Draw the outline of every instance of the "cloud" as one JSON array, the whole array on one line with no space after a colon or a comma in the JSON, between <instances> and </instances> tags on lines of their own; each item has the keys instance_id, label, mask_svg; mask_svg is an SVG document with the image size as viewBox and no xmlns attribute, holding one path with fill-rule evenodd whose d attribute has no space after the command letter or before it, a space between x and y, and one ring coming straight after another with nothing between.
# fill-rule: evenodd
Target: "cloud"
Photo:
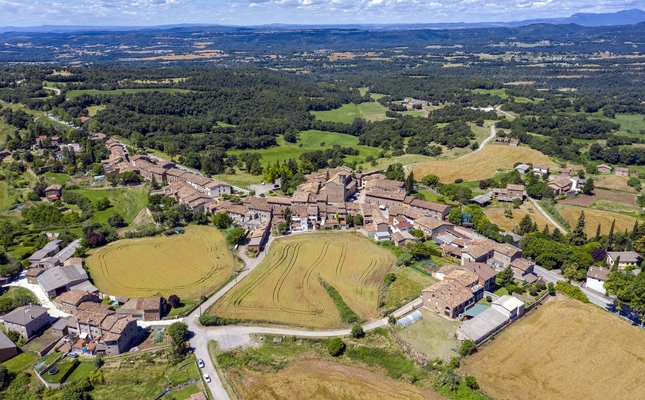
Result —
<instances>
[{"instance_id":1,"label":"cloud","mask_svg":"<svg viewBox=\"0 0 645 400\"><path fill-rule=\"evenodd\" d=\"M455 0L451 1L427 0L0 0L0 24L26 26L45 24L114 25L151 25L177 23L224 23L238 25L281 23L310 24L367 23L423 23L496 21L559 17L565 17L578 12L610 12L633 8L645 8L645 0L499 0L490 3L479 0Z\"/></svg>"}]
</instances>

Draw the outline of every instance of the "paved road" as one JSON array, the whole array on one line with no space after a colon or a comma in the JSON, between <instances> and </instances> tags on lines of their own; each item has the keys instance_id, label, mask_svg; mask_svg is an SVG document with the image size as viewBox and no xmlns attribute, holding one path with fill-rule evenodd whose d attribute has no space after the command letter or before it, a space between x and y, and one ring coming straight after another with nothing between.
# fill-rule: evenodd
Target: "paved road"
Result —
<instances>
[{"instance_id":1,"label":"paved road","mask_svg":"<svg viewBox=\"0 0 645 400\"><path fill-rule=\"evenodd\" d=\"M564 234L566 235L567 231L559 224L547 213L543 210L536 200L533 199L527 196L531 202L542 215L559 230Z\"/></svg>"},{"instance_id":2,"label":"paved road","mask_svg":"<svg viewBox=\"0 0 645 400\"><path fill-rule=\"evenodd\" d=\"M35 284L31 284L27 282L27 277L26 279L24 270L17 279L9 283L8 286L22 287L31 291L36 297L43 307L49 309L49 315L57 317L66 317L71 315L57 309L46 294L39 285Z\"/></svg>"},{"instance_id":3,"label":"paved road","mask_svg":"<svg viewBox=\"0 0 645 400\"><path fill-rule=\"evenodd\" d=\"M51 90L56 92L57 95L60 95L61 93L61 89L50 87L43 86L43 89Z\"/></svg>"},{"instance_id":4,"label":"paved road","mask_svg":"<svg viewBox=\"0 0 645 400\"><path fill-rule=\"evenodd\" d=\"M613 312L615 311L614 303L613 299L607 297L591 289L589 289L576 282L573 282L574 285L581 287L581 289L587 296L592 303L600 307ZM548 282L556 283L558 281L564 281L565 279L559 272L551 270L547 270L544 268L539 266L535 266L534 270L536 274L542 277Z\"/></svg>"},{"instance_id":5,"label":"paved road","mask_svg":"<svg viewBox=\"0 0 645 400\"><path fill-rule=\"evenodd\" d=\"M496 107L495 108L496 111L506 115L507 116L513 119L517 118L516 117L502 110L501 109L501 105Z\"/></svg>"}]
</instances>

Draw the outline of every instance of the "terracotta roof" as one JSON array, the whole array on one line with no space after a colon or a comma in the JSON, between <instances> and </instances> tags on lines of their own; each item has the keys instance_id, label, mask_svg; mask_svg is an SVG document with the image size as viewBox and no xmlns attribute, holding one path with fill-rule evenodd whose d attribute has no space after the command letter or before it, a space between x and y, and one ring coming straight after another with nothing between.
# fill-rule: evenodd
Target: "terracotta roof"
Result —
<instances>
[{"instance_id":1,"label":"terracotta roof","mask_svg":"<svg viewBox=\"0 0 645 400\"><path fill-rule=\"evenodd\" d=\"M515 246L509 244L503 243L498 243L490 241L493 245L494 246L494 250L507 256L512 257L516 255L521 254L521 249Z\"/></svg>"},{"instance_id":2,"label":"terracotta roof","mask_svg":"<svg viewBox=\"0 0 645 400\"><path fill-rule=\"evenodd\" d=\"M472 291L452 280L443 280L423 290L423 293L433 294L446 303L452 308L456 307L470 300L473 296Z\"/></svg>"},{"instance_id":3,"label":"terracotta roof","mask_svg":"<svg viewBox=\"0 0 645 400\"><path fill-rule=\"evenodd\" d=\"M75 317L79 323L87 324L95 326L100 326L101 322L108 316L107 312L84 311Z\"/></svg>"},{"instance_id":4,"label":"terracotta roof","mask_svg":"<svg viewBox=\"0 0 645 400\"><path fill-rule=\"evenodd\" d=\"M507 187L508 190L523 191L524 191L525 188L524 185L518 184L508 184Z\"/></svg>"},{"instance_id":5,"label":"terracotta roof","mask_svg":"<svg viewBox=\"0 0 645 400\"><path fill-rule=\"evenodd\" d=\"M99 313L105 313L110 314L114 313L114 311L109 309L109 306L94 302L88 301L83 301L85 302L82 302L77 306L77 310L94 312Z\"/></svg>"},{"instance_id":6,"label":"terracotta roof","mask_svg":"<svg viewBox=\"0 0 645 400\"><path fill-rule=\"evenodd\" d=\"M554 186L557 188L562 188L573 185L570 179L571 178L563 177L559 177L548 183L549 186Z\"/></svg>"},{"instance_id":7,"label":"terracotta roof","mask_svg":"<svg viewBox=\"0 0 645 400\"><path fill-rule=\"evenodd\" d=\"M404 191L404 183L397 181L385 179L376 179L367 181L365 186L368 191L390 191L397 192Z\"/></svg>"},{"instance_id":8,"label":"terracotta roof","mask_svg":"<svg viewBox=\"0 0 645 400\"><path fill-rule=\"evenodd\" d=\"M462 267L473 273L483 280L485 281L490 279L496 276L497 272L490 265L483 263L465 263Z\"/></svg>"},{"instance_id":9,"label":"terracotta roof","mask_svg":"<svg viewBox=\"0 0 645 400\"><path fill-rule=\"evenodd\" d=\"M534 263L530 262L529 261L522 258L519 258L511 262L511 266L519 270L524 272L528 270L530 267L534 265Z\"/></svg>"},{"instance_id":10,"label":"terracotta roof","mask_svg":"<svg viewBox=\"0 0 645 400\"><path fill-rule=\"evenodd\" d=\"M36 277L45 271L45 269L41 268L30 268L26 271L25 276L30 277Z\"/></svg>"},{"instance_id":11,"label":"terracotta roof","mask_svg":"<svg viewBox=\"0 0 645 400\"><path fill-rule=\"evenodd\" d=\"M66 303L71 304L75 306L79 304L83 298L90 294L86 291L76 290L70 290L70 291L63 293L54 300L59 303Z\"/></svg>"},{"instance_id":12,"label":"terracotta roof","mask_svg":"<svg viewBox=\"0 0 645 400\"><path fill-rule=\"evenodd\" d=\"M444 279L451 279L456 281L466 288L477 283L478 281L478 276L468 270L456 269L455 270L446 275Z\"/></svg>"},{"instance_id":13,"label":"terracotta roof","mask_svg":"<svg viewBox=\"0 0 645 400\"><path fill-rule=\"evenodd\" d=\"M443 213L448 210L450 206L443 204L432 202L414 198L408 203L412 206L441 213Z\"/></svg>"},{"instance_id":14,"label":"terracotta roof","mask_svg":"<svg viewBox=\"0 0 645 400\"><path fill-rule=\"evenodd\" d=\"M150 311L159 311L161 302L161 296L149 296L151 297L146 297L138 299L137 306L136 308L139 310Z\"/></svg>"},{"instance_id":15,"label":"terracotta roof","mask_svg":"<svg viewBox=\"0 0 645 400\"><path fill-rule=\"evenodd\" d=\"M462 252L470 255L476 259L481 257L495 250L495 243L489 240L485 240L483 241L475 242L467 246Z\"/></svg>"},{"instance_id":16,"label":"terracotta roof","mask_svg":"<svg viewBox=\"0 0 645 400\"><path fill-rule=\"evenodd\" d=\"M304 203L308 203L310 198L310 194L311 193L307 192L298 191L293 194L292 198L292 202Z\"/></svg>"},{"instance_id":17,"label":"terracotta roof","mask_svg":"<svg viewBox=\"0 0 645 400\"><path fill-rule=\"evenodd\" d=\"M366 197L382 198L382 199L402 201L406 198L406 195L404 191L402 192L380 191L369 191L367 192L366 193Z\"/></svg>"},{"instance_id":18,"label":"terracotta roof","mask_svg":"<svg viewBox=\"0 0 645 400\"><path fill-rule=\"evenodd\" d=\"M433 230L442 226L443 225L454 226L453 224L437 219L429 217L422 217L420 218L415 220L414 223L415 226L420 226L429 229Z\"/></svg>"}]
</instances>

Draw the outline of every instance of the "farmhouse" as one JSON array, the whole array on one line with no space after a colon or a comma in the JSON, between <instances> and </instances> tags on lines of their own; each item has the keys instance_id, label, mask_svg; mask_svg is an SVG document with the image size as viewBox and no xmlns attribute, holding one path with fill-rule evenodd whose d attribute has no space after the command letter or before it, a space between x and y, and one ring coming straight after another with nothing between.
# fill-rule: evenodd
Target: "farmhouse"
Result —
<instances>
[{"instance_id":1,"label":"farmhouse","mask_svg":"<svg viewBox=\"0 0 645 400\"><path fill-rule=\"evenodd\" d=\"M146 321L159 321L162 317L162 309L163 305L161 296L152 296L136 299L131 299L128 301L120 308L115 312L119 315L127 315L132 317L137 320Z\"/></svg>"},{"instance_id":2,"label":"farmhouse","mask_svg":"<svg viewBox=\"0 0 645 400\"><path fill-rule=\"evenodd\" d=\"M418 240L407 231L398 231L396 232L391 233L391 240L393 241L396 246L402 246L409 242L414 242Z\"/></svg>"},{"instance_id":3,"label":"farmhouse","mask_svg":"<svg viewBox=\"0 0 645 400\"><path fill-rule=\"evenodd\" d=\"M72 339L74 348L82 348L84 345L92 354L112 356L120 354L129 350L138 334L138 330L136 320L126 315L111 314L108 312L97 312L85 311L76 316L76 329L79 336Z\"/></svg>"},{"instance_id":4,"label":"farmhouse","mask_svg":"<svg viewBox=\"0 0 645 400\"><path fill-rule=\"evenodd\" d=\"M59 199L61 195L62 190L62 186L58 184L54 184L49 186L45 189L45 195L48 201L55 201Z\"/></svg>"},{"instance_id":5,"label":"farmhouse","mask_svg":"<svg viewBox=\"0 0 645 400\"><path fill-rule=\"evenodd\" d=\"M612 168L610 166L603 164L601 164L597 166L597 169L599 173L610 173Z\"/></svg>"},{"instance_id":6,"label":"farmhouse","mask_svg":"<svg viewBox=\"0 0 645 400\"><path fill-rule=\"evenodd\" d=\"M512 202L516 199L523 200L525 195L525 191L524 185L508 184L506 188L494 188L492 192L492 197L504 202Z\"/></svg>"},{"instance_id":7,"label":"farmhouse","mask_svg":"<svg viewBox=\"0 0 645 400\"><path fill-rule=\"evenodd\" d=\"M414 221L414 225L415 229L422 230L425 236L435 238L441 233L450 228L454 228L453 224L449 222L445 222L431 217L422 217Z\"/></svg>"},{"instance_id":8,"label":"farmhouse","mask_svg":"<svg viewBox=\"0 0 645 400\"><path fill-rule=\"evenodd\" d=\"M549 182L547 185L554 190L556 196L560 195L564 195L572 189L573 184L571 179L567 177L559 177Z\"/></svg>"},{"instance_id":9,"label":"farmhouse","mask_svg":"<svg viewBox=\"0 0 645 400\"><path fill-rule=\"evenodd\" d=\"M588 270L587 274L586 285L587 288L592 289L600 293L605 294L606 292L604 284L610 271L606 268L591 266Z\"/></svg>"},{"instance_id":10,"label":"farmhouse","mask_svg":"<svg viewBox=\"0 0 645 400\"><path fill-rule=\"evenodd\" d=\"M550 170L550 167L547 165L542 164L538 164L533 167L533 172L536 174L541 175L548 174Z\"/></svg>"},{"instance_id":11,"label":"farmhouse","mask_svg":"<svg viewBox=\"0 0 645 400\"><path fill-rule=\"evenodd\" d=\"M615 170L615 175L620 176L629 176L629 172L628 168L622 167L617 167Z\"/></svg>"},{"instance_id":12,"label":"farmhouse","mask_svg":"<svg viewBox=\"0 0 645 400\"><path fill-rule=\"evenodd\" d=\"M61 240L53 240L48 243L41 249L33 253L29 258L31 264L37 263L54 255L58 252L60 248Z\"/></svg>"},{"instance_id":13,"label":"farmhouse","mask_svg":"<svg viewBox=\"0 0 645 400\"><path fill-rule=\"evenodd\" d=\"M451 318L455 318L466 310L467 306L475 303L473 292L454 280L443 280L426 289L422 292L423 305L433 311L437 313Z\"/></svg>"},{"instance_id":14,"label":"farmhouse","mask_svg":"<svg viewBox=\"0 0 645 400\"><path fill-rule=\"evenodd\" d=\"M415 211L419 212L436 219L442 220L446 219L450 211L450 206L443 204L431 202L407 196L404 200L403 204L403 208L409 208Z\"/></svg>"},{"instance_id":15,"label":"farmhouse","mask_svg":"<svg viewBox=\"0 0 645 400\"><path fill-rule=\"evenodd\" d=\"M247 249L255 251L260 252L270 233L270 225L266 224L258 228L251 234L249 242L247 246Z\"/></svg>"},{"instance_id":16,"label":"farmhouse","mask_svg":"<svg viewBox=\"0 0 645 400\"><path fill-rule=\"evenodd\" d=\"M0 363L10 359L18 354L18 347L3 333L5 332L0 331Z\"/></svg>"},{"instance_id":17,"label":"farmhouse","mask_svg":"<svg viewBox=\"0 0 645 400\"><path fill-rule=\"evenodd\" d=\"M17 308L3 317L4 324L6 331L15 331L20 334L21 337L28 339L43 328L47 326L49 317L49 315L46 308L38 306L31 306L31 305Z\"/></svg>"},{"instance_id":18,"label":"farmhouse","mask_svg":"<svg viewBox=\"0 0 645 400\"><path fill-rule=\"evenodd\" d=\"M375 204L380 206L389 207L394 207L392 206L401 207L404 201L407 197L405 192L375 191L367 191L365 194L365 203L370 204Z\"/></svg>"},{"instance_id":19,"label":"farmhouse","mask_svg":"<svg viewBox=\"0 0 645 400\"><path fill-rule=\"evenodd\" d=\"M643 258L637 253L633 251L624 251L622 252L607 252L606 262L609 266L611 268L616 262L618 259L618 268L624 268L630 266L639 266Z\"/></svg>"},{"instance_id":20,"label":"farmhouse","mask_svg":"<svg viewBox=\"0 0 645 400\"><path fill-rule=\"evenodd\" d=\"M63 293L54 299L53 303L57 309L69 314L74 314L77 312L77 308L81 303L86 302L97 301L98 298L92 294L86 291L78 290L70 290L70 291Z\"/></svg>"},{"instance_id":21,"label":"farmhouse","mask_svg":"<svg viewBox=\"0 0 645 400\"><path fill-rule=\"evenodd\" d=\"M510 262L510 265L514 273L514 279L521 281L525 280L530 283L533 283L539 279L534 272L534 268L535 264L523 258L517 258Z\"/></svg>"},{"instance_id":22,"label":"farmhouse","mask_svg":"<svg viewBox=\"0 0 645 400\"><path fill-rule=\"evenodd\" d=\"M38 276L38 283L45 293L49 296L57 296L71 289L71 287L80 283L88 280L88 276L81 265L68 265L49 269Z\"/></svg>"}]
</instances>

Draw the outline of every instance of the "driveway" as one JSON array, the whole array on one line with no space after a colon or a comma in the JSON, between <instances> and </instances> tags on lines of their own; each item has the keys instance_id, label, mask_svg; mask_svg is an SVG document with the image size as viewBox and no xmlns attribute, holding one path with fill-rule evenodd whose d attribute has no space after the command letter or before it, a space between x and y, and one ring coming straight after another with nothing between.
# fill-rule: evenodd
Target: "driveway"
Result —
<instances>
[{"instance_id":1,"label":"driveway","mask_svg":"<svg viewBox=\"0 0 645 400\"><path fill-rule=\"evenodd\" d=\"M35 284L31 284L27 282L27 278L25 277L23 271L18 279L8 284L7 286L11 286L20 287L30 290L36 297L41 304L41 306L48 309L50 315L58 318L65 317L71 315L57 309L46 294L39 285Z\"/></svg>"}]
</instances>

